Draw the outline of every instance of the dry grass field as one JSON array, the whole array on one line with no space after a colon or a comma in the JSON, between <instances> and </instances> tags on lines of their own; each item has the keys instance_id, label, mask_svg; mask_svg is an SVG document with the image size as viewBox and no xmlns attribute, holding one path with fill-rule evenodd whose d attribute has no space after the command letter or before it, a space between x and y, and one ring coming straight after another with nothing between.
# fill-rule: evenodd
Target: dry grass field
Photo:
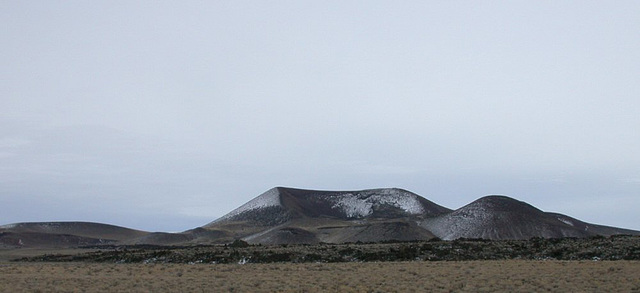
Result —
<instances>
[{"instance_id":1,"label":"dry grass field","mask_svg":"<svg viewBox=\"0 0 640 293\"><path fill-rule=\"evenodd\" d=\"M107 264L85 263L0 263L0 292L7 292L496 292L640 292L640 261L540 261L506 260L500 261L341 263L271 264L194 264Z\"/></svg>"}]
</instances>

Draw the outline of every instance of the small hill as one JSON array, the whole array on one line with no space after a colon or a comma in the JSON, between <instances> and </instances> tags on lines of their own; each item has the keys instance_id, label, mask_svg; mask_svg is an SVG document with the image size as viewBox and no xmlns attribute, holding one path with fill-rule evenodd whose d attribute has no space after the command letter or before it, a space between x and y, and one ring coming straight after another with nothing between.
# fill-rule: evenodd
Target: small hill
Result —
<instances>
[{"instance_id":1,"label":"small hill","mask_svg":"<svg viewBox=\"0 0 640 293\"><path fill-rule=\"evenodd\" d=\"M147 232L106 224L86 222L31 222L29 223L18 223L0 226L0 243L6 246L21 247L62 246L74 246L93 245L114 243L144 236L148 234Z\"/></svg>"},{"instance_id":2,"label":"small hill","mask_svg":"<svg viewBox=\"0 0 640 293\"><path fill-rule=\"evenodd\" d=\"M534 237L552 238L573 237L587 237L599 235L606 236L617 234L638 234L638 231L628 230L586 223L562 214L544 212L524 202L505 196L488 196L479 199L459 209L449 213L421 221L420 226L428 230L441 239L450 240L461 238L508 239L528 239Z\"/></svg>"}]
</instances>

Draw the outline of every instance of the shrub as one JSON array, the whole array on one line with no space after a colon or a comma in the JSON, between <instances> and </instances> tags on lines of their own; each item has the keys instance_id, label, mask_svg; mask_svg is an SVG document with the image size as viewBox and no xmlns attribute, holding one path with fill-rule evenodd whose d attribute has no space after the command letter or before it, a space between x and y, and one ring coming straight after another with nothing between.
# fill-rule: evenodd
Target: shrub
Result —
<instances>
[{"instance_id":1,"label":"shrub","mask_svg":"<svg viewBox=\"0 0 640 293\"><path fill-rule=\"evenodd\" d=\"M250 246L250 244L245 241L238 239L237 238L234 242L229 245L230 247L237 248L245 248Z\"/></svg>"}]
</instances>

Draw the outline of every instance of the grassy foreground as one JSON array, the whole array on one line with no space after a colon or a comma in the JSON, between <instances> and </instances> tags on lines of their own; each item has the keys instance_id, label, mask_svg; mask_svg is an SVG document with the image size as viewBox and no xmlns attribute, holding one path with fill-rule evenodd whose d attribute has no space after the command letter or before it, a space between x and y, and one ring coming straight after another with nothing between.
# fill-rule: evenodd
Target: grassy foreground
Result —
<instances>
[{"instance_id":1,"label":"grassy foreground","mask_svg":"<svg viewBox=\"0 0 640 293\"><path fill-rule=\"evenodd\" d=\"M640 261L557 261L500 260L493 261L423 262L316 263L230 264L132 264L80 263L0 263L0 292L495 292L640 292Z\"/></svg>"}]
</instances>

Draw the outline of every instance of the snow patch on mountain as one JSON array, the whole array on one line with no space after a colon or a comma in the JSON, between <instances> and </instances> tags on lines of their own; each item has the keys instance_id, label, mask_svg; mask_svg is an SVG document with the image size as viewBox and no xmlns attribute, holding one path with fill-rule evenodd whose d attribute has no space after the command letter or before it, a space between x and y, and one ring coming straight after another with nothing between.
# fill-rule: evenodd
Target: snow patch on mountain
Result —
<instances>
[{"instance_id":1,"label":"snow patch on mountain","mask_svg":"<svg viewBox=\"0 0 640 293\"><path fill-rule=\"evenodd\" d=\"M375 208L381 205L389 205L400 209L410 214L419 214L424 213L424 208L415 195L398 189L384 189L380 190L368 190L360 192L344 193L336 197L331 196L326 199L333 202L332 208L338 208L342 210L348 218L357 218L369 216L373 213Z\"/></svg>"},{"instance_id":2,"label":"snow patch on mountain","mask_svg":"<svg viewBox=\"0 0 640 293\"><path fill-rule=\"evenodd\" d=\"M487 210L487 207L481 204L472 204L454 212L443 216L429 219L426 219L419 224L443 240L453 240L462 237L472 235L475 237L484 237L489 238L488 235L476 235L476 231L482 230L482 228L486 226L492 216Z\"/></svg>"},{"instance_id":3,"label":"snow patch on mountain","mask_svg":"<svg viewBox=\"0 0 640 293\"><path fill-rule=\"evenodd\" d=\"M231 218L245 212L268 207L277 206L281 205L280 197L280 193L278 188L272 188L241 206L215 221L215 222Z\"/></svg>"},{"instance_id":4,"label":"snow patch on mountain","mask_svg":"<svg viewBox=\"0 0 640 293\"><path fill-rule=\"evenodd\" d=\"M425 213L424 209L422 205L418 200L417 196L413 194L409 193L405 191L394 189L386 189L375 193L368 199L373 202L378 202L382 204L387 204L392 205L401 209L408 213L412 214L416 214Z\"/></svg>"},{"instance_id":5,"label":"snow patch on mountain","mask_svg":"<svg viewBox=\"0 0 640 293\"><path fill-rule=\"evenodd\" d=\"M570 226L574 226L573 222L572 222L569 220L564 218L558 217L556 218L561 222L566 224Z\"/></svg>"},{"instance_id":6,"label":"snow patch on mountain","mask_svg":"<svg viewBox=\"0 0 640 293\"><path fill-rule=\"evenodd\" d=\"M61 227L62 223L63 222L34 222L32 223L17 223L0 226L0 229L5 229L24 228L39 229L45 231L52 231L56 230Z\"/></svg>"},{"instance_id":7,"label":"snow patch on mountain","mask_svg":"<svg viewBox=\"0 0 640 293\"><path fill-rule=\"evenodd\" d=\"M43 223L38 223L38 225L36 226L45 231L51 231L56 229L61 228L61 223L57 222L45 222Z\"/></svg>"},{"instance_id":8,"label":"snow patch on mountain","mask_svg":"<svg viewBox=\"0 0 640 293\"><path fill-rule=\"evenodd\" d=\"M374 211L372 210L373 204L367 201L360 198L356 194L347 193L349 194L344 194L333 204L332 208L339 208L350 218L360 217L364 217L369 215Z\"/></svg>"}]
</instances>

